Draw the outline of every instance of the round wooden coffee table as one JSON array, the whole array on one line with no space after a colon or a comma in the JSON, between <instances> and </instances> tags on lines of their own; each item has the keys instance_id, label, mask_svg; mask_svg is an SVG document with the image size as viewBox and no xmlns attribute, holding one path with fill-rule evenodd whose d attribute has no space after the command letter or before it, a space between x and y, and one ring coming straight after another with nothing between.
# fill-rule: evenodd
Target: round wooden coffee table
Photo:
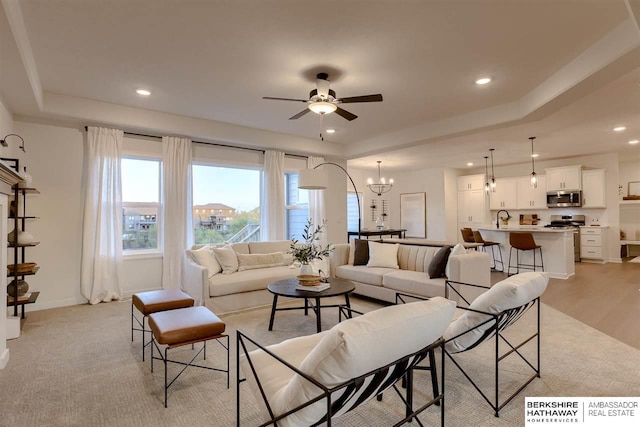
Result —
<instances>
[{"instance_id":1,"label":"round wooden coffee table","mask_svg":"<svg viewBox=\"0 0 640 427\"><path fill-rule=\"evenodd\" d=\"M270 317L269 327L269 331L272 330L276 311L295 310L304 310L306 316L310 307L315 313L316 317L317 332L321 332L321 308L339 307L341 306L336 304L328 305L321 305L321 299L336 296L345 295L345 306L350 309L350 305L349 294L355 290L355 285L349 280L337 278L329 278L330 287L321 291L308 291L295 289L299 284L298 279L287 279L274 282L268 285L267 289L274 295ZM304 306L298 307L287 307L277 308L278 296L304 299Z\"/></svg>"}]
</instances>

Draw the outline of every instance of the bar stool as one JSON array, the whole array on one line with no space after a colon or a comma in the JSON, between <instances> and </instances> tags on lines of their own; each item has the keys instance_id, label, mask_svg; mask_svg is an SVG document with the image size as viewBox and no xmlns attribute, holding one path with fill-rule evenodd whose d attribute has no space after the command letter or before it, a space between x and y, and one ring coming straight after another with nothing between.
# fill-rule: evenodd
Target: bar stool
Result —
<instances>
[{"instance_id":1,"label":"bar stool","mask_svg":"<svg viewBox=\"0 0 640 427\"><path fill-rule=\"evenodd\" d=\"M493 265L490 268L496 271L504 272L504 265L503 258L499 242L485 241L479 231L473 231L474 241L483 245L482 250L488 254L487 248L491 248L491 252L493 261ZM500 257L499 261L497 260L495 252L496 246ZM497 268L497 263L501 263L501 268L499 271Z\"/></svg>"},{"instance_id":2,"label":"bar stool","mask_svg":"<svg viewBox=\"0 0 640 427\"><path fill-rule=\"evenodd\" d=\"M508 275L511 275L511 253L513 249L516 249L516 274L520 273L518 268L522 267L528 269L532 269L536 272L536 267L541 267L542 271L544 271L544 267L542 253L542 247L536 244L534 239L532 233L519 232L515 233L511 232L509 236L510 248L508 271ZM533 251L533 264L523 264L519 262L519 251ZM540 250L540 265L536 265L536 249Z\"/></svg>"},{"instance_id":3,"label":"bar stool","mask_svg":"<svg viewBox=\"0 0 640 427\"><path fill-rule=\"evenodd\" d=\"M474 235L472 229L470 228L465 227L460 230L462 235L463 241L467 243L475 243Z\"/></svg>"}]
</instances>

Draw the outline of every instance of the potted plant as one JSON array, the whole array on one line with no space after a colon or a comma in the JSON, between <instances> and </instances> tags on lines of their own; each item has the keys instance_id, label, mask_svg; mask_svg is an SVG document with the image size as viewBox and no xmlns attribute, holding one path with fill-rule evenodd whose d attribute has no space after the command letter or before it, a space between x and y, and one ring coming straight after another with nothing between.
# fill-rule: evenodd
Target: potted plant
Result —
<instances>
[{"instance_id":1,"label":"potted plant","mask_svg":"<svg viewBox=\"0 0 640 427\"><path fill-rule=\"evenodd\" d=\"M314 229L311 218L309 219L303 230L302 236L304 242L299 241L293 237L289 252L288 253L292 255L294 259L300 263L300 275L313 275L313 271L310 263L315 260L320 259L329 255L331 251L329 244L324 248L315 242L318 242L322 233L326 227L326 221L324 221Z\"/></svg>"},{"instance_id":2,"label":"potted plant","mask_svg":"<svg viewBox=\"0 0 640 427\"><path fill-rule=\"evenodd\" d=\"M509 214L506 216L501 216L500 219L505 226L508 225L509 220L512 218Z\"/></svg>"}]
</instances>

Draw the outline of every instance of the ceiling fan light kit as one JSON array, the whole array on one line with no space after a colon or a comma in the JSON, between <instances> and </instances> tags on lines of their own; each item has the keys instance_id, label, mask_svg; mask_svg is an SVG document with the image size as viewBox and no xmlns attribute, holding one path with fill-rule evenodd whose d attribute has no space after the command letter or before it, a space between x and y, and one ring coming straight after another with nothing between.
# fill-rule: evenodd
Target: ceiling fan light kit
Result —
<instances>
[{"instance_id":1,"label":"ceiling fan light kit","mask_svg":"<svg viewBox=\"0 0 640 427\"><path fill-rule=\"evenodd\" d=\"M338 98L335 91L329 88L330 83L327 73L317 73L316 88L309 92L309 99L298 99L275 97L263 97L263 99L271 100L290 101L308 103L308 108L289 118L289 120L295 120L301 117L310 111L320 115L330 114L334 112L350 122L358 117L354 114L339 107L340 104L352 103L375 102L380 102L384 99L381 94L376 94L359 96L344 98Z\"/></svg>"}]
</instances>

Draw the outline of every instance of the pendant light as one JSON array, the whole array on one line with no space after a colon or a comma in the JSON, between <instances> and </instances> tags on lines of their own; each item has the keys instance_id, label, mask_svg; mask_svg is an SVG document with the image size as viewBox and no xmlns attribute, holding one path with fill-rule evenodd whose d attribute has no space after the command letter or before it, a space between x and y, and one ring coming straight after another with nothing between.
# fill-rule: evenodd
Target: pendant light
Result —
<instances>
[{"instance_id":1,"label":"pendant light","mask_svg":"<svg viewBox=\"0 0 640 427\"><path fill-rule=\"evenodd\" d=\"M493 153L494 149L492 147L490 150L492 171L492 177L490 183L491 192L495 192L496 190L496 183L494 170L494 166Z\"/></svg>"},{"instance_id":2,"label":"pendant light","mask_svg":"<svg viewBox=\"0 0 640 427\"><path fill-rule=\"evenodd\" d=\"M530 175L530 184L532 188L537 188L537 184L538 180L537 175L535 171L534 156L534 141L537 137L530 137L531 143L531 153L532 171Z\"/></svg>"},{"instance_id":3,"label":"pendant light","mask_svg":"<svg viewBox=\"0 0 640 427\"><path fill-rule=\"evenodd\" d=\"M485 183L484 188L486 193L488 193L490 192L490 188L488 170L488 156L484 156L485 160Z\"/></svg>"},{"instance_id":4,"label":"pendant light","mask_svg":"<svg viewBox=\"0 0 640 427\"><path fill-rule=\"evenodd\" d=\"M379 196L386 192L390 191L393 186L394 181L391 178L388 183L383 176L382 178L380 169L381 165L381 161L377 160L378 176L378 181L376 184L370 177L367 181L367 186L371 191Z\"/></svg>"}]
</instances>

